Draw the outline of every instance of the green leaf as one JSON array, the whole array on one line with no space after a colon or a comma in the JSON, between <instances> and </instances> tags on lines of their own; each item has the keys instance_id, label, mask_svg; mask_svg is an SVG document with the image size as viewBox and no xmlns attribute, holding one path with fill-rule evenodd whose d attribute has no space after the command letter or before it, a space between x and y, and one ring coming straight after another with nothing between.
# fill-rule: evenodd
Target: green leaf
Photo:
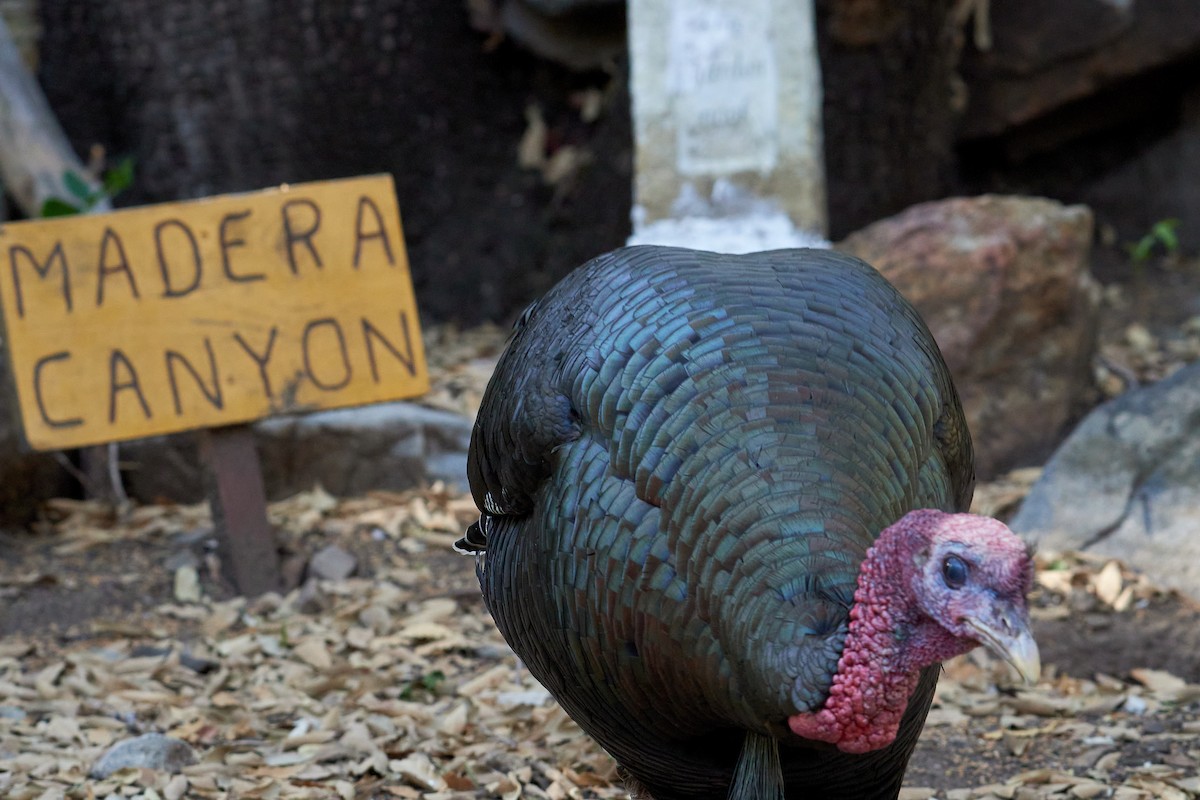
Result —
<instances>
[{"instance_id":1,"label":"green leaf","mask_svg":"<svg viewBox=\"0 0 1200 800\"><path fill-rule=\"evenodd\" d=\"M1128 246L1128 250L1132 261L1138 264L1140 264L1148 260L1154 248L1155 242L1152 236L1148 235L1143 237L1137 242Z\"/></svg>"},{"instance_id":2,"label":"green leaf","mask_svg":"<svg viewBox=\"0 0 1200 800\"><path fill-rule=\"evenodd\" d=\"M93 193L91 186L77 173L71 170L64 171L63 180L64 184L69 193L76 198L86 203L90 200Z\"/></svg>"},{"instance_id":3,"label":"green leaf","mask_svg":"<svg viewBox=\"0 0 1200 800\"><path fill-rule=\"evenodd\" d=\"M1176 229L1179 223L1179 219L1166 219L1158 222L1151 228L1151 234L1156 240L1162 244L1168 253L1173 253L1178 250L1179 246L1178 237L1176 233Z\"/></svg>"},{"instance_id":4,"label":"green leaf","mask_svg":"<svg viewBox=\"0 0 1200 800\"><path fill-rule=\"evenodd\" d=\"M437 688L445 679L445 674L438 669L429 673L424 674L421 679L422 686L427 690L431 692L436 692Z\"/></svg>"},{"instance_id":5,"label":"green leaf","mask_svg":"<svg viewBox=\"0 0 1200 800\"><path fill-rule=\"evenodd\" d=\"M420 694L436 694L438 688L445 680L445 674L439 670L435 670L428 673L424 673L417 678L402 684L400 688L399 697L404 700L412 700Z\"/></svg>"},{"instance_id":6,"label":"green leaf","mask_svg":"<svg viewBox=\"0 0 1200 800\"><path fill-rule=\"evenodd\" d=\"M44 201L41 211L41 217L58 217L78 214L81 209L58 198L50 198Z\"/></svg>"},{"instance_id":7,"label":"green leaf","mask_svg":"<svg viewBox=\"0 0 1200 800\"><path fill-rule=\"evenodd\" d=\"M115 166L105 172L103 178L104 190L110 198L115 196L129 187L133 181L133 157L124 157Z\"/></svg>"}]
</instances>

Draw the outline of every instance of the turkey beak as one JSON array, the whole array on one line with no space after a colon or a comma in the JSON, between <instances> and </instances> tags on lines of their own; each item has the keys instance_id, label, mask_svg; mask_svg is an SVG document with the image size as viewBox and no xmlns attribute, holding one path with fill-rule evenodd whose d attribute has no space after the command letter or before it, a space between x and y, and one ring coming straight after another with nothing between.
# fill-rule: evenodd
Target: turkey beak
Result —
<instances>
[{"instance_id":1,"label":"turkey beak","mask_svg":"<svg viewBox=\"0 0 1200 800\"><path fill-rule=\"evenodd\" d=\"M1035 684L1041 676L1041 666L1039 648L1030 630L1028 616L1024 611L1000 606L993 609L986 620L968 616L964 621L973 631L980 642L1014 668L1029 686Z\"/></svg>"}]
</instances>

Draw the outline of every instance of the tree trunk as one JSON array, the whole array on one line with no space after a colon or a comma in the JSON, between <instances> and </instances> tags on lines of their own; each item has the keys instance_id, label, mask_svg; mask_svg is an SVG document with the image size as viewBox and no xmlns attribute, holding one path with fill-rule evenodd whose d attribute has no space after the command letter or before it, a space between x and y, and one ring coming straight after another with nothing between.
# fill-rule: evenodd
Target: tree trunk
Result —
<instances>
[{"instance_id":1,"label":"tree trunk","mask_svg":"<svg viewBox=\"0 0 1200 800\"><path fill-rule=\"evenodd\" d=\"M824 89L826 161L831 238L839 238L871 222L916 203L945 196L955 175L953 145L962 104L956 71L961 45L961 22L954 17L955 0L911 0L901 3L884 0L817 0L817 14Z\"/></svg>"},{"instance_id":2,"label":"tree trunk","mask_svg":"<svg viewBox=\"0 0 1200 800\"><path fill-rule=\"evenodd\" d=\"M41 78L52 104L78 147L100 142L114 154L135 157L135 185L121 203L162 201L311 180L381 172L394 172L422 315L427 319L503 319L578 263L622 243L629 232L629 113L623 78L572 72L535 58L506 40L489 50L487 36L471 28L465 3L398 0L212 2L208 0L42 0L44 30ZM579 168L554 184L516 162L529 104L538 106L548 125L548 149L577 148ZM606 90L601 116L594 123L582 119L579 90Z\"/></svg>"}]
</instances>

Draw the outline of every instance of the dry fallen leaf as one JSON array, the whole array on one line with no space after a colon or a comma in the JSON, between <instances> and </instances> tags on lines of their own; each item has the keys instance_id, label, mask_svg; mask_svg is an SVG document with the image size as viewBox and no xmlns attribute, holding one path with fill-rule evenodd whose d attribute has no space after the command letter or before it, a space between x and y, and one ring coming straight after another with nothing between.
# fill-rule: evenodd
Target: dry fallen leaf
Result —
<instances>
[{"instance_id":1,"label":"dry fallen leaf","mask_svg":"<svg viewBox=\"0 0 1200 800\"><path fill-rule=\"evenodd\" d=\"M195 603L201 600L201 590L199 576L195 566L185 565L178 568L174 574L174 598L181 603Z\"/></svg>"},{"instance_id":2,"label":"dry fallen leaf","mask_svg":"<svg viewBox=\"0 0 1200 800\"><path fill-rule=\"evenodd\" d=\"M10 637L0 642L0 796L151 799L395 797L424 798L627 798L612 763L531 678L499 635L479 600L471 560L440 562L435 557L477 514L470 496L434 486L337 500L318 488L271 506L288 553L311 552L333 543L351 551L366 538L387 549L358 577L251 600L214 598L208 561L196 569L199 594L185 593L143 615L100 621L76 637ZM1004 665L980 650L947 664L924 735L982 745L1003 775L990 783L939 790L908 786L903 798L994 799L1187 796L1197 794L1193 753L1200 753L1200 725L1185 717L1198 688L1179 677L1150 670L1134 670L1137 687L1114 677L1046 675L1036 688L1015 688ZM1117 562L1083 555L1041 553L1035 613L1071 617L1081 595L1090 613L1114 614L1132 609L1159 590ZM119 521L97 503L54 503L56 547L87 553L102 543L193 533L211 524L204 506L142 507ZM175 776L129 771L101 781L87 778L87 768L100 751L131 733L159 730L196 748L203 760ZM445 365L444 400L465 406L476 402L505 332L498 329L481 338L442 330L439 349L467 351L478 370ZM38 587L47 570L11 572L0 589ZM1137 748L1164 771L1133 769L1128 754ZM1044 763L1052 754L1073 770L1021 770ZM1030 481L1027 475L1003 490L1006 503ZM57 587L69 587L79 576L56 575Z\"/></svg>"},{"instance_id":3,"label":"dry fallen leaf","mask_svg":"<svg viewBox=\"0 0 1200 800\"><path fill-rule=\"evenodd\" d=\"M1181 678L1164 671L1151 669L1133 669L1130 673L1133 678L1146 687L1161 700L1168 702L1183 702L1200 698L1200 685L1188 683Z\"/></svg>"},{"instance_id":4,"label":"dry fallen leaf","mask_svg":"<svg viewBox=\"0 0 1200 800\"><path fill-rule=\"evenodd\" d=\"M1093 588L1096 595L1100 600L1110 606L1114 606L1121 594L1123 584L1120 565L1115 561L1109 561L1095 576L1093 580Z\"/></svg>"}]
</instances>

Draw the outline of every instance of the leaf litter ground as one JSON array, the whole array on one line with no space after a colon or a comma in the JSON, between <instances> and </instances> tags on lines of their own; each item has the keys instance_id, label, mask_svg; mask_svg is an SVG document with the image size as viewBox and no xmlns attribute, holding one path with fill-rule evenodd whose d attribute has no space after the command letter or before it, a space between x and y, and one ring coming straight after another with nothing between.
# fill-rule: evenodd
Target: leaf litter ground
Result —
<instances>
[{"instance_id":1,"label":"leaf litter ground","mask_svg":"<svg viewBox=\"0 0 1200 800\"><path fill-rule=\"evenodd\" d=\"M6 634L0 642L0 793L10 798L327 798L622 798L611 761L585 738L522 667L494 629L478 597L471 559L447 551L474 511L469 498L437 487L403 494L378 493L339 501L316 489L271 507L283 546L295 559L332 543L357 556L359 576L337 581L304 580L292 591L248 601L230 596L208 547L209 516L204 506L144 506L119 519L99 504L58 500L40 532L9 538L10 558L0 570ZM1200 640L1200 611L1112 562L1043 554L1033 608L1048 673L1036 688L1011 685L1005 668L977 653L948 664L903 796L907 798L1200 798ZM131 767L103 779L88 777L96 758L117 741L156 731L189 743L198 761L175 774ZM37 598L60 597L69 611L73 594L96 600L94 614L33 628L12 616ZM981 490L982 502L1002 501L1012 486ZM1077 639L1091 642L1081 653L1071 649Z\"/></svg>"},{"instance_id":2,"label":"leaf litter ground","mask_svg":"<svg viewBox=\"0 0 1200 800\"><path fill-rule=\"evenodd\" d=\"M338 500L316 488L270 507L291 591L247 601L236 597L221 577L205 506L142 505L119 515L97 503L55 500L34 530L0 536L0 797L31 798L592 798L625 797L610 759L589 741L525 671L495 630L480 601L471 560L448 549L475 513L469 498L439 486L405 493L378 493ZM1016 687L1005 668L978 651L948 664L902 794L904 799L1199 798L1200 786L1200 608L1112 562L1074 554L1041 554L1033 615L1047 670L1036 688ZM466 333L439 331L432 405L472 413L504 335L493 329ZM101 778L88 774L114 743L157 731L187 743L193 763L174 772L128 767ZM1038 471L1023 470L978 488L975 511L1003 516L1019 503ZM331 545L354 557L355 575L342 581L313 577L312 555Z\"/></svg>"}]
</instances>

